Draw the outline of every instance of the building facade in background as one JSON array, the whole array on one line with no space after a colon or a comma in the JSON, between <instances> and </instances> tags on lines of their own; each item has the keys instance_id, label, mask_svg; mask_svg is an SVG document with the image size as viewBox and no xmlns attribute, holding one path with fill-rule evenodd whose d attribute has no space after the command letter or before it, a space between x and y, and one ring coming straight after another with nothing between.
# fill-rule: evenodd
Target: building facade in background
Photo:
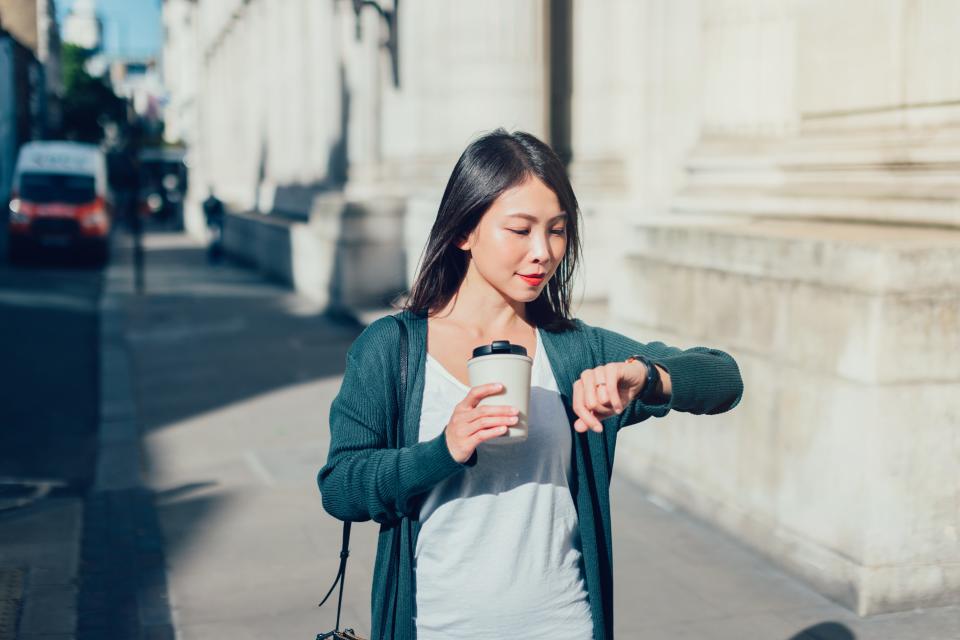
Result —
<instances>
[{"instance_id":1,"label":"building facade in background","mask_svg":"<svg viewBox=\"0 0 960 640\"><path fill-rule=\"evenodd\" d=\"M75 0L64 20L63 29L63 41L96 52L101 49L103 37L103 23L97 12L95 0Z\"/></svg>"},{"instance_id":2,"label":"building facade in background","mask_svg":"<svg viewBox=\"0 0 960 640\"><path fill-rule=\"evenodd\" d=\"M30 139L40 139L59 129L61 121L60 103L63 93L60 65L60 36L56 16L54 0L0 0L0 29L21 47L22 54L17 54L17 101L21 105L18 115L21 142Z\"/></svg>"},{"instance_id":3,"label":"building facade in background","mask_svg":"<svg viewBox=\"0 0 960 640\"><path fill-rule=\"evenodd\" d=\"M127 100L132 105L134 112L143 118L149 128L160 122L162 108L161 103L164 98L165 90L157 62L154 57L139 58L126 56L118 56L108 60L107 71L110 85L117 96Z\"/></svg>"},{"instance_id":4,"label":"building facade in background","mask_svg":"<svg viewBox=\"0 0 960 640\"><path fill-rule=\"evenodd\" d=\"M197 97L201 67L198 46L199 31L196 23L198 19L197 3L190 0L165 0L163 6L163 44L160 63L160 73L166 96L163 112L165 141L172 144L183 144L196 153L198 147L199 126L197 112Z\"/></svg>"},{"instance_id":5,"label":"building facade in background","mask_svg":"<svg viewBox=\"0 0 960 640\"><path fill-rule=\"evenodd\" d=\"M0 203L5 205L10 196L11 186L16 157L17 145L17 105L15 89L15 42L8 36L0 31Z\"/></svg>"},{"instance_id":6,"label":"building facade in background","mask_svg":"<svg viewBox=\"0 0 960 640\"><path fill-rule=\"evenodd\" d=\"M60 65L60 41L53 0L0 0L0 203L5 203L8 197L17 150L22 143L34 139L43 139L60 128L60 102L63 93Z\"/></svg>"},{"instance_id":7,"label":"building facade in background","mask_svg":"<svg viewBox=\"0 0 960 640\"><path fill-rule=\"evenodd\" d=\"M582 300L606 304L605 324L640 339L724 347L741 362L747 392L739 409L705 423L679 415L629 429L620 439L618 467L651 491L728 531L861 615L960 603L960 489L956 475L960 400L960 224L957 162L960 157L960 73L956 32L960 6L947 0L876 0L780 2L757 0L503 0L481 3L459 0L379 1L386 14L341 1L165 0L164 74L170 93L167 133L190 146L194 232L203 228L197 205L211 187L240 214L231 219L236 250L319 300L359 307L409 285L450 170L469 140L498 126L529 131L550 141L569 164L584 216L585 274L578 283Z\"/></svg>"}]
</instances>

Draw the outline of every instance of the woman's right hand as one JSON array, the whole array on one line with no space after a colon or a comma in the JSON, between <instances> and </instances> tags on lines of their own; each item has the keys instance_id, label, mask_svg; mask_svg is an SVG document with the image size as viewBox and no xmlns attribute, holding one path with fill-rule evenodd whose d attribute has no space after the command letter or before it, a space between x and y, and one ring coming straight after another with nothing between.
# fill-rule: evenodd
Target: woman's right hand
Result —
<instances>
[{"instance_id":1,"label":"woman's right hand","mask_svg":"<svg viewBox=\"0 0 960 640\"><path fill-rule=\"evenodd\" d=\"M518 418L518 409L508 406L477 405L483 398L500 393L503 389L503 384L492 383L473 387L462 401L456 405L450 420L445 429L446 442L451 455L458 463L462 464L468 461L480 443L505 434L508 426L516 425Z\"/></svg>"}]
</instances>

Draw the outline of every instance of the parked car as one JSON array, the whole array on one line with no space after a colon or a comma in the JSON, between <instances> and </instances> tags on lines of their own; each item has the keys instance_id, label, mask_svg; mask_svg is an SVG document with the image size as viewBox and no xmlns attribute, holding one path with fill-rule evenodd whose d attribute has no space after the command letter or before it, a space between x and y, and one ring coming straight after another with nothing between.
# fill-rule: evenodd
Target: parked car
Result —
<instances>
[{"instance_id":1,"label":"parked car","mask_svg":"<svg viewBox=\"0 0 960 640\"><path fill-rule=\"evenodd\" d=\"M178 147L144 148L140 154L140 168L141 186L140 209L141 213L169 228L181 230L183 226L183 198L187 188L187 170L185 162L185 150Z\"/></svg>"},{"instance_id":2,"label":"parked car","mask_svg":"<svg viewBox=\"0 0 960 640\"><path fill-rule=\"evenodd\" d=\"M94 145L71 142L38 141L24 144L20 149L14 171L9 213L8 232L10 260L15 262L38 250L51 249L80 252L102 265L109 257L109 237L112 224L111 203L107 183L105 155Z\"/></svg>"}]
</instances>

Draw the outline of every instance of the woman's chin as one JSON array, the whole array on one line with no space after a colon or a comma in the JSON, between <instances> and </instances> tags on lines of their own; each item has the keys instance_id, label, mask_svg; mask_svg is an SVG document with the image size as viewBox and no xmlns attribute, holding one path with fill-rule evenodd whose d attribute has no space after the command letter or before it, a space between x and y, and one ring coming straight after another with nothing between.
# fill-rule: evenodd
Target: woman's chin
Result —
<instances>
[{"instance_id":1,"label":"woman's chin","mask_svg":"<svg viewBox=\"0 0 960 640\"><path fill-rule=\"evenodd\" d=\"M541 293L540 289L530 289L526 291L521 292L514 297L519 302L529 303L535 301L539 297Z\"/></svg>"}]
</instances>

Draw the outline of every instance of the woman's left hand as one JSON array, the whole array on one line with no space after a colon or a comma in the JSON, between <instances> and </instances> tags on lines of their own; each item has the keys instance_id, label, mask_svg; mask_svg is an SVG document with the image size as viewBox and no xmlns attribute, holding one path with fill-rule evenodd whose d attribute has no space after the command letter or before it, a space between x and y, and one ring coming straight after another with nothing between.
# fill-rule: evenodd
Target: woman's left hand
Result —
<instances>
[{"instance_id":1,"label":"woman's left hand","mask_svg":"<svg viewBox=\"0 0 960 640\"><path fill-rule=\"evenodd\" d=\"M614 362L591 369L584 370L573 386L573 396L572 407L578 418L573 425L577 432L586 432L588 428L600 433L603 429L601 420L622 413L626 405L634 399L645 383L647 371L642 361L634 361L628 362Z\"/></svg>"}]
</instances>

